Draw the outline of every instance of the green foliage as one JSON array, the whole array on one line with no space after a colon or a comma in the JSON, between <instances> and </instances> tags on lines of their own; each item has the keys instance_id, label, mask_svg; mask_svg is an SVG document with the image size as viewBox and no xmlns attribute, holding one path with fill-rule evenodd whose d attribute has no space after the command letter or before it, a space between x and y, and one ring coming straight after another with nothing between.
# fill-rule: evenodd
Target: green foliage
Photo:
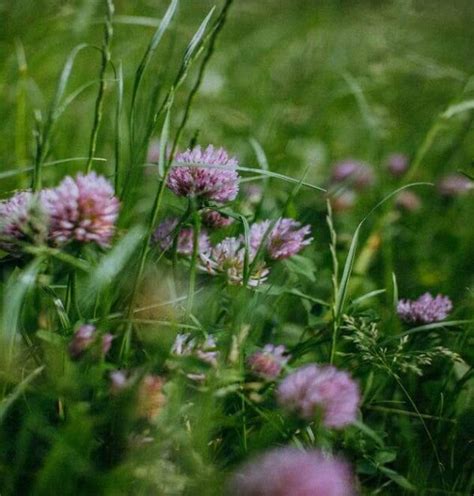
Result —
<instances>
[{"instance_id":1,"label":"green foliage","mask_svg":"<svg viewBox=\"0 0 474 496\"><path fill-rule=\"evenodd\" d=\"M221 495L228 473L255 454L275 446L320 447L331 453L343 453L355 470L361 494L468 495L473 490L474 380L472 371L474 204L472 193L447 199L434 186L444 174L460 171L472 179L474 96L472 47L474 15L471 2L367 1L218 2L97 1L22 0L0 4L0 13L6 20L0 33L2 136L0 144L2 198L30 185L35 190L56 185L63 176L92 169L110 178L122 203L117 232L109 249L71 243L61 248L30 235L14 256L2 253L0 264L0 494ZM281 375L307 363L331 363L350 372L360 385L362 400L357 421L344 431L329 431L317 420L305 423L284 415L274 400L277 383L251 375L247 362L249 355L269 343L286 345L290 358ZM240 158L241 191L236 201L227 205L178 199L165 188L176 152L194 143L224 145ZM264 242L282 215L311 224L314 241L304 251L282 262L270 261L271 276L254 290L248 287L252 273L264 257L262 245L250 259L251 223L270 218ZM228 236L243 236L245 248L242 285L233 286L204 272L198 249L202 207L232 217L233 224L211 234L213 244ZM331 163L348 157L371 162L377 177L376 186L357 194L353 207L341 212L333 202L348 185L336 186L329 181ZM402 323L395 312L399 298L416 297L426 291L450 295L455 307L448 320L420 325ZM160 251L151 241L157 224L170 215L179 217L170 249ZM392 152L406 153L411 165L400 179L389 175L385 161ZM76 332L84 323L96 326L94 337L76 357L70 350ZM176 336L185 333L213 356L175 352ZM192 256L180 257L177 250L179 228L194 228ZM408 190L420 195L421 209L409 212L396 206L397 195ZM260 185L262 197L253 201L246 187ZM108 332L114 336L110 351L102 350ZM157 159L146 157L153 143L158 147Z\"/></svg>"}]
</instances>

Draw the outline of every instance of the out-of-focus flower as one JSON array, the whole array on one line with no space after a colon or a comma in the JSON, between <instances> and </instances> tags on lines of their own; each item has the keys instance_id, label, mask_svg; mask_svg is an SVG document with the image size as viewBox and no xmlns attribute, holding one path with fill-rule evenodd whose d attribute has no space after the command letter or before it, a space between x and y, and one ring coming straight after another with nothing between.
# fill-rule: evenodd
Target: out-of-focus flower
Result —
<instances>
[{"instance_id":1,"label":"out-of-focus flower","mask_svg":"<svg viewBox=\"0 0 474 496\"><path fill-rule=\"evenodd\" d=\"M334 164L331 175L331 182L339 184L343 183L353 187L358 190L364 190L371 186L375 183L375 176L372 168L367 164L354 160L348 160Z\"/></svg>"},{"instance_id":2,"label":"out-of-focus flower","mask_svg":"<svg viewBox=\"0 0 474 496\"><path fill-rule=\"evenodd\" d=\"M155 163L159 161L160 147L160 143L159 139L154 139L150 141L150 142L147 153L147 163Z\"/></svg>"},{"instance_id":3,"label":"out-of-focus flower","mask_svg":"<svg viewBox=\"0 0 474 496\"><path fill-rule=\"evenodd\" d=\"M356 202L357 196L355 192L351 190L343 190L337 192L329 197L332 209L335 213L339 213L347 211L352 209Z\"/></svg>"},{"instance_id":4,"label":"out-of-focus flower","mask_svg":"<svg viewBox=\"0 0 474 496\"><path fill-rule=\"evenodd\" d=\"M100 352L103 356L107 354L111 347L114 336L108 333L104 334L101 338L97 334L95 325L86 324L79 327L69 345L69 353L72 359L79 359L83 354L95 345L100 345Z\"/></svg>"},{"instance_id":5,"label":"out-of-focus flower","mask_svg":"<svg viewBox=\"0 0 474 496\"><path fill-rule=\"evenodd\" d=\"M137 407L137 413L139 417L144 418L151 422L155 420L166 401L163 391L163 387L165 383L164 379L160 376L148 374L144 377L140 383L138 388Z\"/></svg>"},{"instance_id":6,"label":"out-of-focus flower","mask_svg":"<svg viewBox=\"0 0 474 496\"><path fill-rule=\"evenodd\" d=\"M216 342L212 336L207 336L205 340L200 342L197 338L193 337L188 333L184 333L177 335L172 348L172 353L178 356L188 356L197 358L212 367L216 367L218 359L219 353L217 349ZM198 381L204 381L206 373L200 372L186 374L190 379Z\"/></svg>"},{"instance_id":7,"label":"out-of-focus flower","mask_svg":"<svg viewBox=\"0 0 474 496\"><path fill-rule=\"evenodd\" d=\"M387 163L386 163L388 171L395 177L400 177L407 171L409 164L408 158L406 155L398 153L389 155L387 159Z\"/></svg>"},{"instance_id":8,"label":"out-of-focus flower","mask_svg":"<svg viewBox=\"0 0 474 496\"><path fill-rule=\"evenodd\" d=\"M244 464L231 478L226 493L230 496L352 496L356 494L354 486L354 477L348 464L342 459L329 457L318 450L313 450L305 452L292 448L287 447L272 450Z\"/></svg>"},{"instance_id":9,"label":"out-of-focus flower","mask_svg":"<svg viewBox=\"0 0 474 496\"><path fill-rule=\"evenodd\" d=\"M48 222L49 222L47 213L43 207L41 194L35 195L27 191L17 193L12 197L5 201L0 202L0 249L14 253L17 251L19 242L28 241L35 243L39 243L45 240L47 233Z\"/></svg>"},{"instance_id":10,"label":"out-of-focus flower","mask_svg":"<svg viewBox=\"0 0 474 496\"><path fill-rule=\"evenodd\" d=\"M402 191L397 195L395 203L398 208L405 211L409 212L413 212L418 211L421 207L421 201L418 195L411 191Z\"/></svg>"},{"instance_id":11,"label":"out-of-focus flower","mask_svg":"<svg viewBox=\"0 0 474 496\"><path fill-rule=\"evenodd\" d=\"M290 357L286 353L286 349L283 345L275 346L271 344L266 344L263 349L255 352L247 358L247 364L251 372L257 376L266 380L273 380L277 378L281 371L283 366L286 364Z\"/></svg>"},{"instance_id":12,"label":"out-of-focus flower","mask_svg":"<svg viewBox=\"0 0 474 496\"><path fill-rule=\"evenodd\" d=\"M299 252L306 246L310 244L312 240L310 237L311 229L309 225L301 227L301 223L288 218L281 218L275 224L268 234L264 242L265 235L271 226L271 221L267 220L252 224L249 234L249 242L251 249L256 251L263 244L270 258L276 260L280 260L291 257Z\"/></svg>"},{"instance_id":13,"label":"out-of-focus flower","mask_svg":"<svg viewBox=\"0 0 474 496\"><path fill-rule=\"evenodd\" d=\"M245 251L245 247L241 240L233 237L228 237L211 249L209 252L201 254L202 268L210 274L215 275L221 274L225 276L229 284L236 285L242 285L244 281ZM269 273L269 269L264 264L259 262L254 266L252 271L249 276L248 283L249 287L257 287L265 281ZM253 251L249 249L249 264L253 262L254 255Z\"/></svg>"},{"instance_id":14,"label":"out-of-focus flower","mask_svg":"<svg viewBox=\"0 0 474 496\"><path fill-rule=\"evenodd\" d=\"M229 156L223 148L215 149L211 144L204 150L199 146L176 155L174 164L169 173L167 187L179 196L199 198L205 200L211 200L222 203L233 200L237 197L239 176L237 171L238 161L234 158ZM199 167L200 163L209 167Z\"/></svg>"},{"instance_id":15,"label":"out-of-focus flower","mask_svg":"<svg viewBox=\"0 0 474 496\"><path fill-rule=\"evenodd\" d=\"M56 244L61 245L73 241L84 243L94 242L103 247L107 247L115 231L115 225L119 211L119 200L115 197L112 185L103 177L93 172L86 175L79 174L75 179L68 176L62 181L58 187L44 192L44 202L47 207L51 219L50 226L50 238Z\"/></svg>"},{"instance_id":16,"label":"out-of-focus flower","mask_svg":"<svg viewBox=\"0 0 474 496\"><path fill-rule=\"evenodd\" d=\"M202 212L202 217L203 223L207 226L211 228L222 228L227 227L233 223L234 219L230 217L224 215L217 211L209 209L207 209Z\"/></svg>"},{"instance_id":17,"label":"out-of-focus flower","mask_svg":"<svg viewBox=\"0 0 474 496\"><path fill-rule=\"evenodd\" d=\"M277 398L280 405L286 410L296 414L302 418L309 420L313 419L317 414L321 415L322 422L328 428L342 428L353 423L356 419L356 415L360 400L360 395L358 385L347 372L339 370L332 366L320 366L312 364L300 368L286 377L280 384L277 391Z\"/></svg>"},{"instance_id":18,"label":"out-of-focus flower","mask_svg":"<svg viewBox=\"0 0 474 496\"><path fill-rule=\"evenodd\" d=\"M461 174L450 174L443 177L438 183L437 187L440 194L445 197L454 197L463 195L474 189L474 182L465 176Z\"/></svg>"},{"instance_id":19,"label":"out-of-focus flower","mask_svg":"<svg viewBox=\"0 0 474 496\"><path fill-rule=\"evenodd\" d=\"M119 370L117 370L110 373L109 377L111 382L111 391L113 394L117 394L126 388L128 384L128 378L126 372Z\"/></svg>"},{"instance_id":20,"label":"out-of-focus flower","mask_svg":"<svg viewBox=\"0 0 474 496\"><path fill-rule=\"evenodd\" d=\"M397 309L397 313L402 320L409 323L419 323L426 324L441 321L446 318L453 307L452 303L449 297L438 294L435 298L429 293L425 293L416 300L411 300L403 299L398 302Z\"/></svg>"},{"instance_id":21,"label":"out-of-focus flower","mask_svg":"<svg viewBox=\"0 0 474 496\"><path fill-rule=\"evenodd\" d=\"M167 218L158 227L154 233L152 239L163 250L169 250L172 248L175 236L177 236L177 253L186 256L191 256L193 252L193 239L194 229L190 227L181 227L179 232L174 232L179 222L177 218ZM210 240L205 230L201 230L199 234L198 243L198 250L200 253L210 250Z\"/></svg>"},{"instance_id":22,"label":"out-of-focus flower","mask_svg":"<svg viewBox=\"0 0 474 496\"><path fill-rule=\"evenodd\" d=\"M242 187L244 195L244 200L252 205L256 205L260 203L263 197L263 189L260 185L256 184L248 184Z\"/></svg>"}]
</instances>

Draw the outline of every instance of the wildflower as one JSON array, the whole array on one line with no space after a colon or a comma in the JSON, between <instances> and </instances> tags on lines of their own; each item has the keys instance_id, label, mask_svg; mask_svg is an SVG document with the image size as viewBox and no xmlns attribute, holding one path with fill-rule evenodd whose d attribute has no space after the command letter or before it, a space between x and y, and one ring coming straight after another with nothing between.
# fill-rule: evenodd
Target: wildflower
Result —
<instances>
[{"instance_id":1,"label":"wildflower","mask_svg":"<svg viewBox=\"0 0 474 496\"><path fill-rule=\"evenodd\" d=\"M213 200L221 203L234 200L238 192L238 175L236 168L239 162L234 158L229 156L223 148L215 149L211 144L204 150L199 146L176 155L175 164L170 171L168 178L167 185L176 195L181 196L197 198L204 200ZM199 163L209 167L198 167Z\"/></svg>"},{"instance_id":2,"label":"wildflower","mask_svg":"<svg viewBox=\"0 0 474 496\"><path fill-rule=\"evenodd\" d=\"M317 414L321 415L322 421L325 426L331 428L341 428L351 424L355 421L360 398L358 385L347 372L339 370L332 366L320 366L312 364L300 368L285 378L280 384L277 391L277 396L279 404L288 411L292 412L305 419L310 420Z\"/></svg>"},{"instance_id":3,"label":"wildflower","mask_svg":"<svg viewBox=\"0 0 474 496\"><path fill-rule=\"evenodd\" d=\"M309 225L301 227L301 223L287 218L283 218L278 220L269 237L267 250L271 259L278 260L288 258L296 254L306 246L310 244L312 240L310 237L311 229Z\"/></svg>"},{"instance_id":4,"label":"wildflower","mask_svg":"<svg viewBox=\"0 0 474 496\"><path fill-rule=\"evenodd\" d=\"M27 191L16 193L13 197L0 203L0 246L3 250L12 252L16 251L19 242L26 241L40 242L45 240L47 232L48 219L47 214L42 204L42 200L41 195L37 196Z\"/></svg>"},{"instance_id":5,"label":"wildflower","mask_svg":"<svg viewBox=\"0 0 474 496\"><path fill-rule=\"evenodd\" d=\"M334 212L338 213L350 210L354 207L357 197L355 192L351 190L343 190L336 193L330 196L331 207Z\"/></svg>"},{"instance_id":6,"label":"wildflower","mask_svg":"<svg viewBox=\"0 0 474 496\"><path fill-rule=\"evenodd\" d=\"M392 154L388 157L387 162L387 168L391 175L395 177L400 177L405 173L409 166L408 157L402 154L396 153L397 154Z\"/></svg>"},{"instance_id":7,"label":"wildflower","mask_svg":"<svg viewBox=\"0 0 474 496\"><path fill-rule=\"evenodd\" d=\"M402 191L397 195L395 204L399 209L404 210L408 212L415 212L421 208L421 201L418 195L410 191Z\"/></svg>"},{"instance_id":8,"label":"wildflower","mask_svg":"<svg viewBox=\"0 0 474 496\"><path fill-rule=\"evenodd\" d=\"M243 187L245 201L246 200L250 205L258 205L261 201L263 197L263 189L260 185L256 184L249 184Z\"/></svg>"},{"instance_id":9,"label":"wildflower","mask_svg":"<svg viewBox=\"0 0 474 496\"><path fill-rule=\"evenodd\" d=\"M233 496L355 496L354 479L349 466L345 461L339 458L328 457L319 450L301 451L294 448L286 447L272 450L259 456L243 465L231 478L226 494Z\"/></svg>"},{"instance_id":10,"label":"wildflower","mask_svg":"<svg viewBox=\"0 0 474 496\"><path fill-rule=\"evenodd\" d=\"M167 218L158 227L153 235L152 240L164 251L171 249L173 245L175 236L177 236L177 253L186 256L192 256L194 240L193 241L194 232L193 228L187 227L180 227L179 232L175 232L178 222L178 218ZM210 249L210 243L209 238L206 232L203 230L199 233L198 242L198 252L204 252Z\"/></svg>"},{"instance_id":11,"label":"wildflower","mask_svg":"<svg viewBox=\"0 0 474 496\"><path fill-rule=\"evenodd\" d=\"M274 380L280 373L283 366L287 363L289 356L285 356L286 349L283 345L275 346L271 344L266 344L263 349L255 352L247 358L247 364L252 373L263 379L270 380Z\"/></svg>"},{"instance_id":12,"label":"wildflower","mask_svg":"<svg viewBox=\"0 0 474 496\"><path fill-rule=\"evenodd\" d=\"M219 354L215 340L212 336L207 336L204 342L200 343L197 339L192 337L188 332L183 334L178 334L172 348L172 353L178 356L183 356L194 357L207 364L212 367L216 367ZM195 372L187 374L187 377L193 380L202 381L206 378L204 373L193 373Z\"/></svg>"},{"instance_id":13,"label":"wildflower","mask_svg":"<svg viewBox=\"0 0 474 496\"><path fill-rule=\"evenodd\" d=\"M163 387L165 382L163 378L159 376L149 374L143 378L138 388L137 407L137 413L140 418L144 418L150 421L154 421L165 403L165 397L163 393Z\"/></svg>"},{"instance_id":14,"label":"wildflower","mask_svg":"<svg viewBox=\"0 0 474 496\"><path fill-rule=\"evenodd\" d=\"M355 160L347 160L336 164L333 168L331 176L331 183L346 183L352 185L355 189L360 190L366 189L374 184L375 178L372 168L368 165Z\"/></svg>"},{"instance_id":15,"label":"wildflower","mask_svg":"<svg viewBox=\"0 0 474 496\"><path fill-rule=\"evenodd\" d=\"M211 228L222 228L227 227L233 223L234 219L225 215L224 215L217 211L209 209L207 209L202 212L202 217L203 223L207 226Z\"/></svg>"},{"instance_id":16,"label":"wildflower","mask_svg":"<svg viewBox=\"0 0 474 496\"><path fill-rule=\"evenodd\" d=\"M112 343L113 337L110 333L105 333L100 340L97 335L95 326L88 324L79 327L75 333L69 347L69 353L72 359L77 359L83 355L87 351L93 347L93 345L100 342L100 348L102 355L106 355L110 349Z\"/></svg>"},{"instance_id":17,"label":"wildflower","mask_svg":"<svg viewBox=\"0 0 474 496\"><path fill-rule=\"evenodd\" d=\"M452 309L453 305L449 297L438 294L435 298L429 293L425 293L416 300L411 300L403 299L398 302L397 309L397 313L402 320L409 323L418 323L427 324L444 320Z\"/></svg>"},{"instance_id":18,"label":"wildflower","mask_svg":"<svg viewBox=\"0 0 474 496\"><path fill-rule=\"evenodd\" d=\"M450 174L443 177L438 183L438 191L442 196L447 197L454 197L463 195L467 193L474 188L474 183L470 179L465 176L461 174Z\"/></svg>"},{"instance_id":19,"label":"wildflower","mask_svg":"<svg viewBox=\"0 0 474 496\"><path fill-rule=\"evenodd\" d=\"M126 388L128 384L128 380L127 375L124 371L117 370L110 373L109 377L111 382L111 391L113 394L117 394Z\"/></svg>"},{"instance_id":20,"label":"wildflower","mask_svg":"<svg viewBox=\"0 0 474 496\"><path fill-rule=\"evenodd\" d=\"M263 242L270 258L274 260L281 260L295 255L305 247L311 243L312 238L306 237L310 235L311 229L309 225L301 227L301 223L288 218L280 218L268 234L264 244L264 238L271 225L269 220L253 224L251 227L249 235L249 243L252 250L257 250Z\"/></svg>"},{"instance_id":21,"label":"wildflower","mask_svg":"<svg viewBox=\"0 0 474 496\"><path fill-rule=\"evenodd\" d=\"M160 143L159 139L153 139L150 143L148 148L147 155L147 163L155 163L159 161L160 151Z\"/></svg>"},{"instance_id":22,"label":"wildflower","mask_svg":"<svg viewBox=\"0 0 474 496\"><path fill-rule=\"evenodd\" d=\"M245 247L241 239L230 237L220 242L207 253L201 253L202 268L212 275L222 274L226 276L228 283L234 285L242 285L244 280L245 252ZM256 287L265 282L270 270L262 263L257 263L249 276L248 283L249 287ZM255 254L249 249L249 266L252 262Z\"/></svg>"},{"instance_id":23,"label":"wildflower","mask_svg":"<svg viewBox=\"0 0 474 496\"><path fill-rule=\"evenodd\" d=\"M119 200L115 197L112 185L103 177L93 172L86 175L79 174L76 178L66 177L57 188L46 191L44 198L51 218L50 237L53 242L60 245L73 241L84 243L94 242L103 247L107 246L115 231L115 223L117 219L119 210Z\"/></svg>"}]
</instances>

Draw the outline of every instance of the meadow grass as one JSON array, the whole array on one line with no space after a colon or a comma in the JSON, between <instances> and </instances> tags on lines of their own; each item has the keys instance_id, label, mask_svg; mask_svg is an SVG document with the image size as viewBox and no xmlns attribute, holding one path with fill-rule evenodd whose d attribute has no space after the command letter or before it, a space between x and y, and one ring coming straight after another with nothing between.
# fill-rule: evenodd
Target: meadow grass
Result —
<instances>
[{"instance_id":1,"label":"meadow grass","mask_svg":"<svg viewBox=\"0 0 474 496\"><path fill-rule=\"evenodd\" d=\"M1 339L0 494L144 494L175 495L270 494L338 496L353 494L472 494L473 402L472 350L474 261L473 197L474 13L471 2L363 1L204 1L23 0L0 3L3 28L0 37L3 130L0 148ZM426 292L445 298L416 300Z\"/></svg>"}]
</instances>

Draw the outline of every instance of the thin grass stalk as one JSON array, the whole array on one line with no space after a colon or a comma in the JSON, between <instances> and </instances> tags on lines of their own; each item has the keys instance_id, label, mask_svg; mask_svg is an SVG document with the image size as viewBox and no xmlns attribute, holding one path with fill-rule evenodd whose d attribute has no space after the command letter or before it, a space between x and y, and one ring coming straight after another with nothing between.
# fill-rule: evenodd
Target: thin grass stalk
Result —
<instances>
[{"instance_id":1,"label":"thin grass stalk","mask_svg":"<svg viewBox=\"0 0 474 496\"><path fill-rule=\"evenodd\" d=\"M117 87L117 103L115 121L115 141L114 145L115 157L114 186L115 191L118 192L120 187L121 165L121 119L123 103L124 84L123 79L123 71L122 62L119 62L117 78L118 80Z\"/></svg>"},{"instance_id":2,"label":"thin grass stalk","mask_svg":"<svg viewBox=\"0 0 474 496\"><path fill-rule=\"evenodd\" d=\"M104 39L102 49L102 53L99 88L95 105L94 120L90 139L89 152L89 157L86 166L86 172L89 173L92 167L92 160L95 154L98 134L103 112L103 103L106 86L105 74L111 58L111 53L110 48L113 35L113 28L112 19L114 11L114 7L113 0L105 0L106 4L106 13L104 25Z\"/></svg>"},{"instance_id":3,"label":"thin grass stalk","mask_svg":"<svg viewBox=\"0 0 474 496\"><path fill-rule=\"evenodd\" d=\"M327 209L328 213L326 219L330 235L330 249L333 271L331 279L333 291L333 303L331 307L332 317L332 333L330 357L330 363L333 364L335 356L337 344L337 336L338 328L336 304L337 298L339 291L339 263L337 257L337 234L334 227L332 208L329 200L327 200Z\"/></svg>"},{"instance_id":4,"label":"thin grass stalk","mask_svg":"<svg viewBox=\"0 0 474 496\"><path fill-rule=\"evenodd\" d=\"M193 249L191 261L189 283L187 311L188 317L192 314L193 307L194 301L194 296L196 284L197 265L199 250L199 239L201 228L201 219L198 211L193 201L192 203L194 204L192 208L193 228Z\"/></svg>"}]
</instances>

